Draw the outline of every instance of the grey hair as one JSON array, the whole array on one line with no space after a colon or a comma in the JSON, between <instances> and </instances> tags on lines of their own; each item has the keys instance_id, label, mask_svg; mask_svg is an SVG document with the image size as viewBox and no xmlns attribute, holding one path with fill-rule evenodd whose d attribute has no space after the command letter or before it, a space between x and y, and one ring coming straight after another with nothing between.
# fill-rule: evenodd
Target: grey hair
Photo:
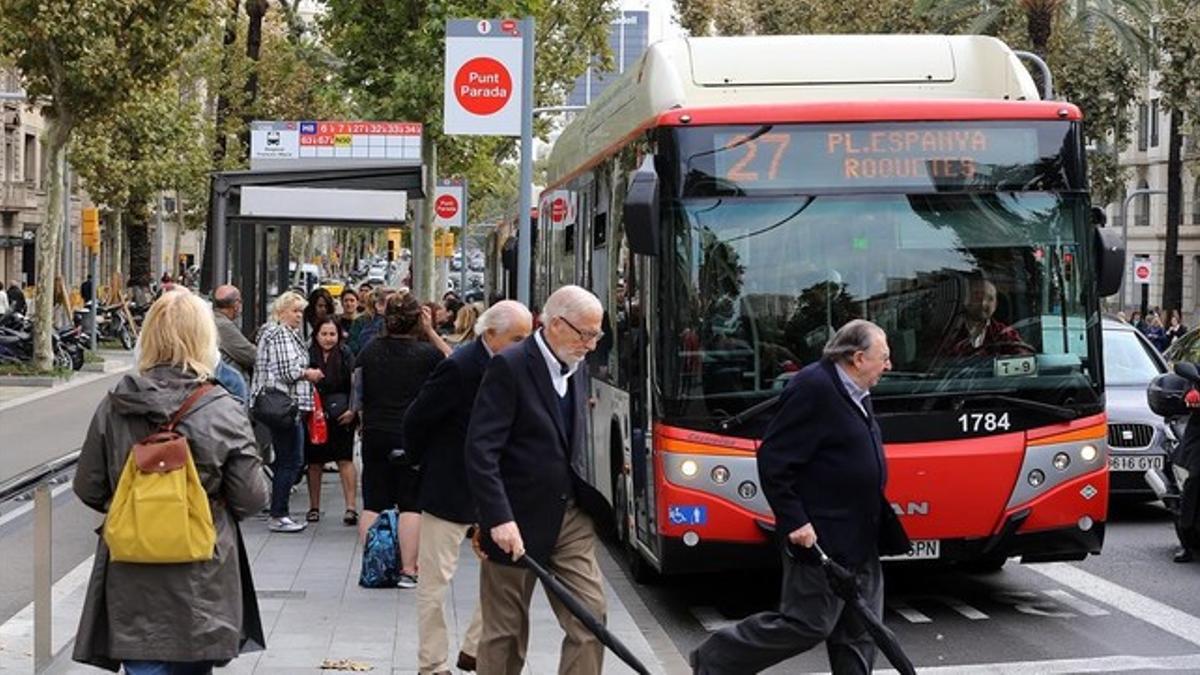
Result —
<instances>
[{"instance_id":1,"label":"grey hair","mask_svg":"<svg viewBox=\"0 0 1200 675\"><path fill-rule=\"evenodd\" d=\"M483 336L489 329L498 334L502 334L508 331L516 321L523 321L532 322L531 312L521 303L511 300L503 300L493 305L482 313L475 322L474 329L475 336Z\"/></svg>"},{"instance_id":2,"label":"grey hair","mask_svg":"<svg viewBox=\"0 0 1200 675\"><path fill-rule=\"evenodd\" d=\"M598 298L590 292L583 288L575 285L565 285L553 292L546 301L541 313L540 320L543 325L547 325L554 317L579 317L585 313L592 312L603 315L603 307Z\"/></svg>"},{"instance_id":3,"label":"grey hair","mask_svg":"<svg viewBox=\"0 0 1200 675\"><path fill-rule=\"evenodd\" d=\"M860 351L869 351L874 337L886 334L879 326L867 320L861 319L855 319L845 324L836 332L823 349L823 357L836 362L845 362L853 360L854 354Z\"/></svg>"},{"instance_id":4,"label":"grey hair","mask_svg":"<svg viewBox=\"0 0 1200 675\"><path fill-rule=\"evenodd\" d=\"M277 321L281 320L284 313L298 306L302 310L308 305L307 300L301 295L294 291L286 291L277 297L272 304L271 309L272 317Z\"/></svg>"}]
</instances>

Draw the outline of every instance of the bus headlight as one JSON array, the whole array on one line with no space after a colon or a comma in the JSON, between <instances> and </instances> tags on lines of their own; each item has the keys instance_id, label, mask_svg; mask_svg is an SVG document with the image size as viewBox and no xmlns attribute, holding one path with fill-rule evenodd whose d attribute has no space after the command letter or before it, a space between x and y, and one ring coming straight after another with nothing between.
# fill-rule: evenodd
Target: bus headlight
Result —
<instances>
[{"instance_id":1,"label":"bus headlight","mask_svg":"<svg viewBox=\"0 0 1200 675\"><path fill-rule=\"evenodd\" d=\"M1053 464L1056 469L1060 471L1066 470L1070 464L1070 458L1068 454L1064 452L1059 452L1053 456Z\"/></svg>"},{"instance_id":2,"label":"bus headlight","mask_svg":"<svg viewBox=\"0 0 1200 675\"><path fill-rule=\"evenodd\" d=\"M730 479L730 473L728 468L722 465L717 465L711 472L711 478L715 484L724 484Z\"/></svg>"},{"instance_id":3,"label":"bus headlight","mask_svg":"<svg viewBox=\"0 0 1200 675\"><path fill-rule=\"evenodd\" d=\"M1099 453L1097 447L1091 444L1081 446L1080 451L1080 455L1083 460L1090 463L1098 457Z\"/></svg>"},{"instance_id":4,"label":"bus headlight","mask_svg":"<svg viewBox=\"0 0 1200 675\"><path fill-rule=\"evenodd\" d=\"M752 481L743 481L738 487L738 493L741 498L748 501L754 498L757 494L757 487Z\"/></svg>"},{"instance_id":5,"label":"bus headlight","mask_svg":"<svg viewBox=\"0 0 1200 675\"><path fill-rule=\"evenodd\" d=\"M1045 482L1045 473L1038 469L1033 469L1027 476L1027 482L1033 487L1038 487Z\"/></svg>"},{"instance_id":6,"label":"bus headlight","mask_svg":"<svg viewBox=\"0 0 1200 675\"><path fill-rule=\"evenodd\" d=\"M697 475L699 467L696 461L689 459L682 461L680 466L680 470L683 475L688 478L691 478Z\"/></svg>"}]
</instances>

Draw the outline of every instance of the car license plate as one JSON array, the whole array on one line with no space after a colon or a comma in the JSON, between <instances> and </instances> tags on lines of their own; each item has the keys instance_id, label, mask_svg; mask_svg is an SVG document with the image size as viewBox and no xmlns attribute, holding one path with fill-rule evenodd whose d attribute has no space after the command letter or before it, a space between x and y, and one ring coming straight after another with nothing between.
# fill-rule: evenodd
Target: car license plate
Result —
<instances>
[{"instance_id":1,"label":"car license plate","mask_svg":"<svg viewBox=\"0 0 1200 675\"><path fill-rule=\"evenodd\" d=\"M904 555L882 556L880 560L891 561L928 560L935 560L940 558L940 540L912 540L912 551Z\"/></svg>"},{"instance_id":2,"label":"car license plate","mask_svg":"<svg viewBox=\"0 0 1200 675\"><path fill-rule=\"evenodd\" d=\"M1143 472L1154 469L1164 469L1164 457L1161 455L1111 455L1109 458L1109 467L1110 471L1130 472Z\"/></svg>"}]
</instances>

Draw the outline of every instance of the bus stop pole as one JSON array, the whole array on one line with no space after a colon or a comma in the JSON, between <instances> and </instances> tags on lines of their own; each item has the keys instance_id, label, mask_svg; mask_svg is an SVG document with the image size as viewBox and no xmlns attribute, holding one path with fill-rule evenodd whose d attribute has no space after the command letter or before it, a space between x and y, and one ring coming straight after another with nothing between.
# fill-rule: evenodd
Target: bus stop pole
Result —
<instances>
[{"instance_id":1,"label":"bus stop pole","mask_svg":"<svg viewBox=\"0 0 1200 675\"><path fill-rule=\"evenodd\" d=\"M523 70L521 100L521 142L519 199L517 269L517 300L531 308L531 243L532 231L531 220L532 198L532 164L533 158L532 131L533 95L534 86L533 39L535 24L533 17L525 17L522 21L522 66Z\"/></svg>"},{"instance_id":2,"label":"bus stop pole","mask_svg":"<svg viewBox=\"0 0 1200 675\"><path fill-rule=\"evenodd\" d=\"M460 299L464 299L467 292L468 270L468 258L467 239L469 216L469 184L465 176L462 180L462 203L461 207L460 242L461 260L459 293Z\"/></svg>"},{"instance_id":3,"label":"bus stop pole","mask_svg":"<svg viewBox=\"0 0 1200 675\"><path fill-rule=\"evenodd\" d=\"M1166 194L1166 190L1143 188L1139 188L1128 194L1122 204L1121 211L1122 235L1122 243L1126 252L1128 252L1128 208L1133 199L1143 195L1162 194ZM1122 286L1119 297L1119 311L1124 311L1125 307L1126 285L1124 281L1127 277L1129 269L1132 265L1132 256L1126 265L1126 269L1123 270L1123 277ZM1143 316L1145 311L1143 308Z\"/></svg>"}]
</instances>

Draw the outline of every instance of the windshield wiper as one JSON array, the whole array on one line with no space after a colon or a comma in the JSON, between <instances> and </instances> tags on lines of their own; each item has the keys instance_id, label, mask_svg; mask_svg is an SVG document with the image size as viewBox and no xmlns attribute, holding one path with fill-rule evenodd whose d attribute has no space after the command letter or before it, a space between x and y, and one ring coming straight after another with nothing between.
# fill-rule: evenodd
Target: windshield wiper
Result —
<instances>
[{"instance_id":1,"label":"windshield wiper","mask_svg":"<svg viewBox=\"0 0 1200 675\"><path fill-rule=\"evenodd\" d=\"M884 395L872 397L874 401L905 399L920 399L961 397L959 402L980 398L993 400L1036 411L1047 413L1061 419L1073 419L1078 416L1077 412L1068 407L1049 403L1012 396L1012 390L978 390L976 391L950 391Z\"/></svg>"},{"instance_id":2,"label":"windshield wiper","mask_svg":"<svg viewBox=\"0 0 1200 675\"><path fill-rule=\"evenodd\" d=\"M775 407L778 403L780 399L780 395L775 395L740 412L724 419L718 422L718 428L723 431L729 431L740 426L749 420Z\"/></svg>"}]
</instances>

